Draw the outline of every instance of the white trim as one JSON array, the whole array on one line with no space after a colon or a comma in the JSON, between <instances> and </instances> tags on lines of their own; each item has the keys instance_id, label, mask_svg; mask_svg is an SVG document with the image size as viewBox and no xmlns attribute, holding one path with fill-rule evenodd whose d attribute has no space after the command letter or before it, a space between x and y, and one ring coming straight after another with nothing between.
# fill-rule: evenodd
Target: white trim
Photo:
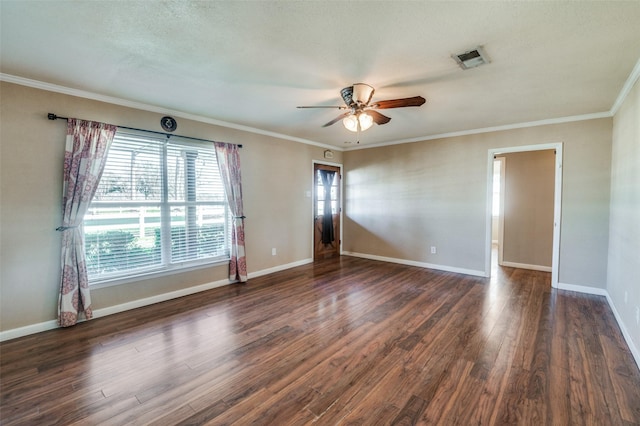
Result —
<instances>
[{"instance_id":1,"label":"white trim","mask_svg":"<svg viewBox=\"0 0 640 426\"><path fill-rule=\"evenodd\" d=\"M302 259L302 260L265 269L248 274L248 278L255 278L259 277L273 273L283 271L292 268L308 264L313 262L313 258Z\"/></svg>"},{"instance_id":2,"label":"white trim","mask_svg":"<svg viewBox=\"0 0 640 426\"><path fill-rule=\"evenodd\" d=\"M497 126L454 132L445 133L400 140L373 144L359 145L351 147L346 147L342 150L348 151L381 147L386 146L427 141L432 140L471 135L493 132L548 125L605 118L612 118L611 111L602 112L556 118Z\"/></svg>"},{"instance_id":3,"label":"white trim","mask_svg":"<svg viewBox=\"0 0 640 426\"><path fill-rule=\"evenodd\" d=\"M509 262L503 261L501 266L525 269L546 272L552 272L552 268L550 266L536 265L526 264L514 262Z\"/></svg>"},{"instance_id":4,"label":"white trim","mask_svg":"<svg viewBox=\"0 0 640 426\"><path fill-rule=\"evenodd\" d=\"M215 282L176 291L98 310L94 312L94 319L136 308L145 306L183 296L231 284L230 280L221 280ZM629 349L633 356L638 368L640 368L640 351L636 348L632 339L608 292L604 289L564 283L558 283L557 289L582 293L605 296L612 311ZM344 252L345 255L421 267L477 276L484 276L484 272L418 262L350 252ZM57 320L52 320L0 332L0 342L59 328ZM276 272L310 263L314 260L312 258L299 261L248 274L250 278L254 278Z\"/></svg>"},{"instance_id":5,"label":"white trim","mask_svg":"<svg viewBox=\"0 0 640 426\"><path fill-rule=\"evenodd\" d=\"M94 319L95 319L122 312L158 303L201 292L228 285L234 283L227 279L217 281L165 293L116 305L95 310L94 313Z\"/></svg>"},{"instance_id":6,"label":"white trim","mask_svg":"<svg viewBox=\"0 0 640 426\"><path fill-rule=\"evenodd\" d=\"M94 100L136 109L170 115L186 119L247 132L287 140L334 150L342 151L342 147L339 147L305 139L274 132L268 131L234 123L227 122L203 116L143 103L86 91L48 83L3 73L0 73L0 81L4 81L16 84L52 92L64 94L82 98Z\"/></svg>"},{"instance_id":7,"label":"white trim","mask_svg":"<svg viewBox=\"0 0 640 426\"><path fill-rule=\"evenodd\" d=\"M635 345L633 340L615 306L608 292L605 291L605 295L607 300L616 320L626 342L629 349L633 356L637 366L640 370L640 351Z\"/></svg>"},{"instance_id":8,"label":"white trim","mask_svg":"<svg viewBox=\"0 0 640 426\"><path fill-rule=\"evenodd\" d=\"M487 277L491 277L491 267L492 239L491 230L492 226L493 168L494 157L506 153L546 150L554 149L556 153L555 156L555 176L554 199L554 224L552 250L551 285L554 289L558 286L559 276L559 263L561 224L562 176L563 142L557 142L555 143L546 143L531 145L527 145L503 148L492 148L488 150L487 165L486 209L485 236L485 271L483 276Z\"/></svg>"},{"instance_id":9,"label":"white trim","mask_svg":"<svg viewBox=\"0 0 640 426\"><path fill-rule=\"evenodd\" d=\"M424 268L469 275L484 277L485 275L484 271L461 268L415 261L374 255L345 251L341 254L345 255L367 259L400 264L410 266L415 266Z\"/></svg>"},{"instance_id":10,"label":"white trim","mask_svg":"<svg viewBox=\"0 0 640 426\"><path fill-rule=\"evenodd\" d=\"M632 338L625 325L625 324L617 310L613 301L606 289L563 283L558 283L557 289L601 296L605 296L608 303L613 313L617 323L621 331L627 345L633 357L638 368L640 369L640 350L636 347Z\"/></svg>"},{"instance_id":11,"label":"white trim","mask_svg":"<svg viewBox=\"0 0 640 426\"><path fill-rule=\"evenodd\" d=\"M173 115L178 117L244 131L293 141L339 151L348 151L424 141L492 132L588 120L613 117L617 112L635 83L640 77L640 60L639 58L609 111L540 120L452 132L424 136L380 143L347 147L331 145L296 137L205 117L142 103L58 85L8 74L0 73L0 81L4 81L25 86L118 105L154 112Z\"/></svg>"},{"instance_id":12,"label":"white trim","mask_svg":"<svg viewBox=\"0 0 640 426\"><path fill-rule=\"evenodd\" d=\"M33 88L89 99L161 114L167 114L191 120L253 133L292 141L338 151L347 151L372 148L409 143L461 136L547 125L612 117L613 108L609 111L518 123L430 135L375 144L358 145L351 147L343 147L336 145L331 145L314 141L219 120L211 118L157 106L99 94L8 74L0 73L0 81L4 81ZM617 110L618 100L615 105Z\"/></svg>"},{"instance_id":13,"label":"white trim","mask_svg":"<svg viewBox=\"0 0 640 426\"><path fill-rule=\"evenodd\" d=\"M59 327L57 320L50 320L43 322L29 325L8 330L0 332L0 342L38 333L55 329Z\"/></svg>"},{"instance_id":14,"label":"white trim","mask_svg":"<svg viewBox=\"0 0 640 426\"><path fill-rule=\"evenodd\" d=\"M563 143L558 143L555 156L555 177L554 200L554 225L552 255L552 280L551 278L552 287L558 285L559 279L560 257L561 217L562 202L563 150Z\"/></svg>"},{"instance_id":15,"label":"white trim","mask_svg":"<svg viewBox=\"0 0 640 426\"><path fill-rule=\"evenodd\" d=\"M639 58L633 69L622 88L612 107L611 106L610 115L613 116L616 114L633 87L635 83L640 77L640 60Z\"/></svg>"},{"instance_id":16,"label":"white trim","mask_svg":"<svg viewBox=\"0 0 640 426\"><path fill-rule=\"evenodd\" d=\"M203 284L153 296L95 310L93 318L95 319L122 312L158 303L197 293L228 285L235 283L227 279L217 281ZM56 319L0 332L0 342L54 329L59 328ZM311 263L313 259L304 259L302 260L254 272L248 274L248 278L255 278L306 264ZM82 319L78 322L83 322L86 320Z\"/></svg>"},{"instance_id":17,"label":"white trim","mask_svg":"<svg viewBox=\"0 0 640 426\"><path fill-rule=\"evenodd\" d=\"M606 289L599 288L572 284L564 283L558 283L556 288L559 290L563 290L576 292L595 295L606 296L607 294Z\"/></svg>"},{"instance_id":18,"label":"white trim","mask_svg":"<svg viewBox=\"0 0 640 426\"><path fill-rule=\"evenodd\" d=\"M494 167L497 160L500 164L500 193L498 223L498 257L497 261L498 265L502 265L503 261L504 247L504 208L505 198L506 178L505 180L506 172L506 157L502 156L494 157L493 164ZM492 189L492 198L493 196L493 187ZM493 216L492 218L492 227L493 225ZM494 173L493 168L491 173ZM493 205L491 207L493 211ZM492 230L491 229L493 235L493 228Z\"/></svg>"}]
</instances>

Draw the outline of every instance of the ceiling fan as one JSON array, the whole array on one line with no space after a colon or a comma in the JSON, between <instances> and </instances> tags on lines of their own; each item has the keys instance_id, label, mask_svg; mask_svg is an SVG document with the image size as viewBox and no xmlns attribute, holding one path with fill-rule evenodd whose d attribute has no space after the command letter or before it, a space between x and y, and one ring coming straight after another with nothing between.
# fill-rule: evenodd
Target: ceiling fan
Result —
<instances>
[{"instance_id":1,"label":"ceiling fan","mask_svg":"<svg viewBox=\"0 0 640 426\"><path fill-rule=\"evenodd\" d=\"M322 126L327 127L341 120L347 129L354 132L364 131L371 127L374 122L379 125L387 123L392 119L375 110L379 109L385 109L407 107L413 106L418 107L425 103L425 99L421 96L417 96L406 98L378 101L371 103L371 99L375 90L372 86L362 83L357 83L342 89L340 93L345 103L345 106L299 106L296 108L335 108L347 111Z\"/></svg>"}]
</instances>

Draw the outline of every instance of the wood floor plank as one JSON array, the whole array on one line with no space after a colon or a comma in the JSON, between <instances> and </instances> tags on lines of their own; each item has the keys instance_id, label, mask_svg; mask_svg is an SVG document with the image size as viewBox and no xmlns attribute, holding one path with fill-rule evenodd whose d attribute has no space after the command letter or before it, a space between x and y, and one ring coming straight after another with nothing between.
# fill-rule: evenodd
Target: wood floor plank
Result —
<instances>
[{"instance_id":1,"label":"wood floor plank","mask_svg":"<svg viewBox=\"0 0 640 426\"><path fill-rule=\"evenodd\" d=\"M555 425L574 424L640 424L640 373L605 298L551 289L549 273L496 267L490 279L344 256L321 261L185 297L0 344L0 423L4 425L47 424L101 425L246 424L280 425L525 424Z\"/></svg>"},{"instance_id":2,"label":"wood floor plank","mask_svg":"<svg viewBox=\"0 0 640 426\"><path fill-rule=\"evenodd\" d=\"M553 420L559 422L559 424L572 424L571 411L571 402L569 364L569 347L567 316L566 297L561 297L557 292L553 292L550 297L550 306L555 313L555 317L551 339L550 368L549 400L550 404L547 416L549 423Z\"/></svg>"},{"instance_id":3,"label":"wood floor plank","mask_svg":"<svg viewBox=\"0 0 640 426\"><path fill-rule=\"evenodd\" d=\"M433 398L429 401L420 418L419 422L425 424L454 424L453 417L457 416L458 410L463 409L458 398L463 389L463 384L470 376L470 372L473 367L473 363L464 359L457 359L452 364L444 378L440 383L436 393Z\"/></svg>"},{"instance_id":4,"label":"wood floor plank","mask_svg":"<svg viewBox=\"0 0 640 426\"><path fill-rule=\"evenodd\" d=\"M399 350L395 349L385 356L375 368L364 372L359 386L349 386L319 418L323 424L334 424L339 420L347 424L364 424L371 420L371 410L375 407L381 407L385 405L401 406L405 404L407 396L404 392L400 393L391 393L388 389L405 389L410 383L413 377L413 373L401 364L397 363Z\"/></svg>"}]
</instances>

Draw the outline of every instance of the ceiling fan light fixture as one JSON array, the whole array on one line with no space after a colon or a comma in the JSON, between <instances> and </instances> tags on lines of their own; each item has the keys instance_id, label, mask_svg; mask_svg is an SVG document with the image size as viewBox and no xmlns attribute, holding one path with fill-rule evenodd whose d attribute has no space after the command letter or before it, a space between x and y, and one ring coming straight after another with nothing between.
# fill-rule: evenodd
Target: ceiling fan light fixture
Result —
<instances>
[{"instance_id":1,"label":"ceiling fan light fixture","mask_svg":"<svg viewBox=\"0 0 640 426\"><path fill-rule=\"evenodd\" d=\"M368 129L372 126L373 122L373 118L368 114L363 112L364 113L353 114L346 117L342 120L345 128L351 132L364 131Z\"/></svg>"},{"instance_id":2,"label":"ceiling fan light fixture","mask_svg":"<svg viewBox=\"0 0 640 426\"><path fill-rule=\"evenodd\" d=\"M356 116L354 115L349 115L343 119L343 124L346 129L352 132L357 132L358 128L358 120Z\"/></svg>"},{"instance_id":3,"label":"ceiling fan light fixture","mask_svg":"<svg viewBox=\"0 0 640 426\"><path fill-rule=\"evenodd\" d=\"M373 123L373 119L369 114L365 113L361 113L358 117L358 120L362 131L369 129L372 125Z\"/></svg>"}]
</instances>

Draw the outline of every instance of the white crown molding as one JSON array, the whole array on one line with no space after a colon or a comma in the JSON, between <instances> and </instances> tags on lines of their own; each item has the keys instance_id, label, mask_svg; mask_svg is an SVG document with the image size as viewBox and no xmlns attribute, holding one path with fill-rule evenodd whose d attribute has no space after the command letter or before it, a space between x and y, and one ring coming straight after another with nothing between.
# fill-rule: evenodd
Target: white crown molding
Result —
<instances>
[{"instance_id":1,"label":"white crown molding","mask_svg":"<svg viewBox=\"0 0 640 426\"><path fill-rule=\"evenodd\" d=\"M640 59L638 59L635 66L629 76L622 88L616 100L611 108L610 112L611 116L615 115L623 103L636 82L640 76Z\"/></svg>"},{"instance_id":2,"label":"white crown molding","mask_svg":"<svg viewBox=\"0 0 640 426\"><path fill-rule=\"evenodd\" d=\"M596 113L541 120L537 121L518 123L506 125L466 130L466 131L453 132L408 139L387 142L362 146L348 147L343 150L348 151L409 143L420 142L430 140L485 133L546 125L589 120L603 118L613 117L617 112L636 82L640 77L640 60L639 58L617 97L614 103L609 111Z\"/></svg>"},{"instance_id":3,"label":"white crown molding","mask_svg":"<svg viewBox=\"0 0 640 426\"><path fill-rule=\"evenodd\" d=\"M478 134L532 127L547 125L558 124L570 122L583 121L604 118L608 118L612 116L610 111L579 115L519 123L460 131L400 140L362 146L348 147L343 149L346 151L373 148L394 145L427 141L431 140Z\"/></svg>"},{"instance_id":4,"label":"white crown molding","mask_svg":"<svg viewBox=\"0 0 640 426\"><path fill-rule=\"evenodd\" d=\"M0 73L0 80L11 83L43 90L108 103L155 113L165 114L186 119L218 126L276 138L282 139L329 149L341 151L341 147L339 147L301 138L255 128L243 125L223 121L203 116L183 112L143 103L72 88L21 77L4 73Z\"/></svg>"},{"instance_id":5,"label":"white crown molding","mask_svg":"<svg viewBox=\"0 0 640 426\"><path fill-rule=\"evenodd\" d=\"M518 123L459 131L379 143L349 147L343 147L331 145L278 133L227 122L193 114L113 97L25 78L8 74L0 73L0 81L4 81L30 87L104 102L162 114L168 114L187 119L219 126L292 141L338 151L350 151L440 139L501 131L532 127L613 117L616 113L628 95L636 81L640 78L640 59L639 59L626 81L610 110L601 112Z\"/></svg>"}]
</instances>

